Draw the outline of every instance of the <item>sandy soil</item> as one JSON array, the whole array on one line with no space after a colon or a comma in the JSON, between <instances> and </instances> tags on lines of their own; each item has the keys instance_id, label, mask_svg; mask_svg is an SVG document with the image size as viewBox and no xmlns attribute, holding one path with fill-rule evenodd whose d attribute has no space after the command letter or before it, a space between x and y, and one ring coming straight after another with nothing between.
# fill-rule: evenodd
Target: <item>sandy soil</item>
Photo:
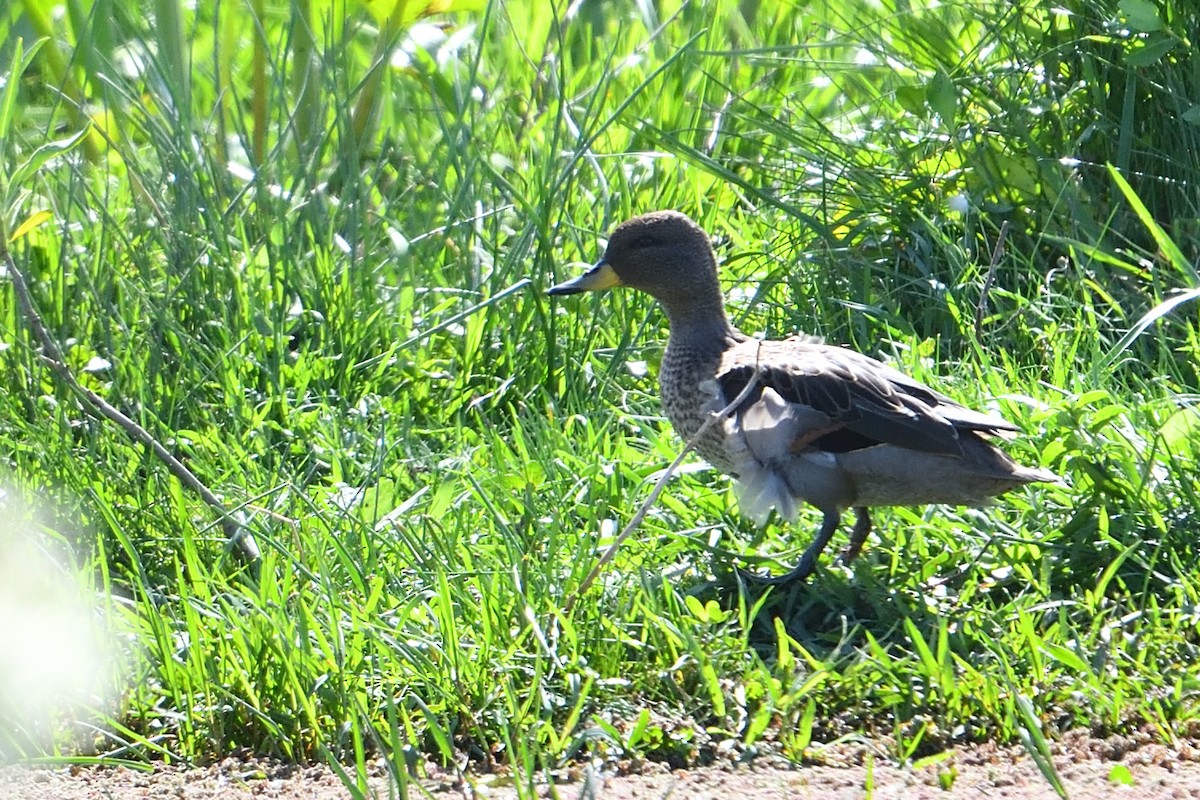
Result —
<instances>
[{"instance_id":1,"label":"sandy soil","mask_svg":"<svg viewBox=\"0 0 1200 800\"><path fill-rule=\"evenodd\" d=\"M866 757L851 765L788 766L762 759L746 765L725 765L675 771L651 763L637 774L618 776L578 769L566 774L557 786L539 786L539 796L577 800L782 800L794 798L899 800L989 798L1048 800L1058 797L1034 763L1019 749L984 745L952 750L943 761L917 770ZM171 798L177 800L246 800L264 798L329 800L351 796L326 766L296 766L230 759L204 768L158 767L150 774L124 769L63 768L53 769L0 768L0 798L7 800L131 800L135 798ZM1184 741L1173 747L1139 743L1124 737L1097 739L1072 733L1053 746L1054 760L1070 799L1087 800L1200 798L1200 742ZM410 789L409 797L511 799L517 796L511 779L503 776L469 776L465 779L430 769L431 776ZM370 780L377 797L388 798L386 783L380 775Z\"/></svg>"}]
</instances>

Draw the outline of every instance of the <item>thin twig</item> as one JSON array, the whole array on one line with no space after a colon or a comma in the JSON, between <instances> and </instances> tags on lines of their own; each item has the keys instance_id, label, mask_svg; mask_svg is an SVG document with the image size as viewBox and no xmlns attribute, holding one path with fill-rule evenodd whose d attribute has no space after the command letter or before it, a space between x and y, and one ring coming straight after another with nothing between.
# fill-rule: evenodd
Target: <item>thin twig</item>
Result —
<instances>
[{"instance_id":1,"label":"thin twig","mask_svg":"<svg viewBox=\"0 0 1200 800\"><path fill-rule=\"evenodd\" d=\"M66 363L61 350L49 333L34 303L23 274L17 267L5 241L0 238L0 262L11 277L20 308L36 340L43 350L41 358L84 403L85 409L92 415L110 420L122 429L131 440L148 448L186 488L198 495L219 517L227 539L226 548L237 547L251 564L257 563L261 555L255 537L226 508L220 499L183 464L143 427L95 392L80 384Z\"/></svg>"},{"instance_id":2,"label":"thin twig","mask_svg":"<svg viewBox=\"0 0 1200 800\"><path fill-rule=\"evenodd\" d=\"M708 417L694 435L690 438L674 460L660 476L650 494L627 524L581 583L569 597L564 608L566 615L570 613L578 599L582 597L601 571L615 556L620 546L640 525L661 494L667 482L688 454L712 427L725 419L738 408L758 384L761 372L756 360L755 371L738 395L719 412Z\"/></svg>"},{"instance_id":3,"label":"thin twig","mask_svg":"<svg viewBox=\"0 0 1200 800\"><path fill-rule=\"evenodd\" d=\"M987 312L988 295L993 284L998 266L1005 253L1005 242L1009 224L1006 219L1001 226L988 269L976 309L975 324L975 335L977 340L981 338L983 319Z\"/></svg>"}]
</instances>

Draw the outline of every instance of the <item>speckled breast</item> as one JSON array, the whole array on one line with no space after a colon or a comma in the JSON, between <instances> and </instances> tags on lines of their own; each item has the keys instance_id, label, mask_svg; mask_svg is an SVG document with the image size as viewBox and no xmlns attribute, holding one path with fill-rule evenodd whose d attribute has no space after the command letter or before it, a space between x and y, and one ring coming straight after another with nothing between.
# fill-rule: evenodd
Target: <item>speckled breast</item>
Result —
<instances>
[{"instance_id":1,"label":"speckled breast","mask_svg":"<svg viewBox=\"0 0 1200 800\"><path fill-rule=\"evenodd\" d=\"M672 342L665 351L659 377L661 398L664 410L678 436L685 442L690 441L708 417L714 400L712 386L721 355L711 356ZM698 442L695 449L706 460L716 468L727 473L733 473L733 464L726 450L724 428L714 424ZM727 400L719 404L722 408Z\"/></svg>"}]
</instances>

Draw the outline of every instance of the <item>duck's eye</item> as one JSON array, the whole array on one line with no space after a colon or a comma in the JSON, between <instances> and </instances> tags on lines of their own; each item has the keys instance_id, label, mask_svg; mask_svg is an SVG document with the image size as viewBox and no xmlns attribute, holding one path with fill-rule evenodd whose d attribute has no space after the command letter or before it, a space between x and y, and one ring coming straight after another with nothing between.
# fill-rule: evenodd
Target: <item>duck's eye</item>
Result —
<instances>
[{"instance_id":1,"label":"duck's eye","mask_svg":"<svg viewBox=\"0 0 1200 800\"><path fill-rule=\"evenodd\" d=\"M630 249L639 249L656 247L662 244L662 239L657 236L649 234L644 234L635 238L629 245Z\"/></svg>"}]
</instances>

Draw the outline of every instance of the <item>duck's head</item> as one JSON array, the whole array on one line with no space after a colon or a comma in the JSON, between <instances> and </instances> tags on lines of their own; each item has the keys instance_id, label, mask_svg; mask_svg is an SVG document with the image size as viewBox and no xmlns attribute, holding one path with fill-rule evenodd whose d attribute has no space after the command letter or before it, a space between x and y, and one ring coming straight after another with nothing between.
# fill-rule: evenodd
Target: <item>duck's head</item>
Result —
<instances>
[{"instance_id":1,"label":"duck's head","mask_svg":"<svg viewBox=\"0 0 1200 800\"><path fill-rule=\"evenodd\" d=\"M711 309L714 302L720 307L721 297L714 255L705 231L687 216L676 211L655 211L628 220L613 230L604 254L594 266L581 276L554 286L547 291L552 295L564 295L608 289L614 286L628 286L648 293L660 301L674 321L679 312L700 308Z\"/></svg>"}]
</instances>

